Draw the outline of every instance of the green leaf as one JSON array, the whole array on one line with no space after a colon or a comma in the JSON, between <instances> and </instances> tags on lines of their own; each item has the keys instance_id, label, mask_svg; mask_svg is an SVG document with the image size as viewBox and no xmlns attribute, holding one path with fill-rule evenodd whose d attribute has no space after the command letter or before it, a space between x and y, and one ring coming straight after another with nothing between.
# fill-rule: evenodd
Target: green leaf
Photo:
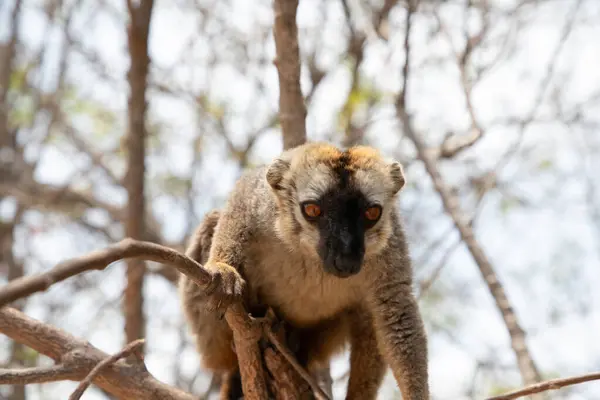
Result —
<instances>
[{"instance_id":1,"label":"green leaf","mask_svg":"<svg viewBox=\"0 0 600 400\"><path fill-rule=\"evenodd\" d=\"M543 160L538 164L538 169L541 170L546 170L552 167L553 166L553 162L551 160L547 159Z\"/></svg>"}]
</instances>

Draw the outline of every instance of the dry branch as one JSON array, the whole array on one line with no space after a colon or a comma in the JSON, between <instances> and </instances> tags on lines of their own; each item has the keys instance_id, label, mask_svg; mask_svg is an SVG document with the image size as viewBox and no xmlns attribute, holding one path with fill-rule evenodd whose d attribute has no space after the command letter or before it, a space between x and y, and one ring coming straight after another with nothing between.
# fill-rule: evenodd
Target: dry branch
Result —
<instances>
[{"instance_id":1,"label":"dry branch","mask_svg":"<svg viewBox=\"0 0 600 400\"><path fill-rule=\"evenodd\" d=\"M80 379L82 375L81 371L74 370L72 366L62 364L59 364L49 367L24 368L20 369L0 369L0 385L23 385L35 383L42 383L69 380L75 380Z\"/></svg>"},{"instance_id":2,"label":"dry branch","mask_svg":"<svg viewBox=\"0 0 600 400\"><path fill-rule=\"evenodd\" d=\"M307 384L306 387L301 389L302 381L297 379L297 375L294 370L281 355L271 348L266 348L263 352L264 359L266 368L271 375L271 379L268 380L269 389L276 400L299 399L301 396L302 390L310 389Z\"/></svg>"},{"instance_id":3,"label":"dry branch","mask_svg":"<svg viewBox=\"0 0 600 400\"><path fill-rule=\"evenodd\" d=\"M300 375L286 359L281 352L278 352L270 347L266 347L263 351L265 366L272 378L268 381L271 391L277 400L290 399L301 399L303 394L311 391L310 385L303 381ZM275 321L273 309L270 309L267 314L265 324L267 330L271 328ZM278 340L285 341L285 330L281 324L278 324L279 328L276 334Z\"/></svg>"},{"instance_id":4,"label":"dry branch","mask_svg":"<svg viewBox=\"0 0 600 400\"><path fill-rule=\"evenodd\" d=\"M300 365L291 352L283 343L278 336L272 329L269 324L265 329L267 338L274 344L277 349L283 356L295 369L298 373L309 385L319 400L326 400L330 398L327 395L319 386L309 373Z\"/></svg>"},{"instance_id":5,"label":"dry branch","mask_svg":"<svg viewBox=\"0 0 600 400\"><path fill-rule=\"evenodd\" d=\"M241 304L232 304L226 313L225 317L233 332L234 344L240 370L243 392L247 400L258 400L268 398L267 393L268 393L262 361L262 356L258 342L262 333L260 323L248 315Z\"/></svg>"},{"instance_id":6,"label":"dry branch","mask_svg":"<svg viewBox=\"0 0 600 400\"><path fill-rule=\"evenodd\" d=\"M121 359L126 357L132 353L140 351L144 343L144 339L139 339L126 346L123 350L116 354L107 358L101 362L97 364L81 382L69 398L69 400L79 400L87 388L92 382L95 377L98 376L101 371Z\"/></svg>"},{"instance_id":7,"label":"dry branch","mask_svg":"<svg viewBox=\"0 0 600 400\"><path fill-rule=\"evenodd\" d=\"M126 398L135 398L141 391L139 382L130 388L127 380L119 381L117 376L122 373L128 374L129 379L152 379L152 387L160 387L156 393L173 389L150 378L142 363L126 363L129 368L137 368L135 372L122 369L116 360L139 348L141 343L137 341L112 358L90 345L58 329L29 318L15 309L3 306L11 302L48 288L53 284L89 270L106 268L112 262L134 257L173 266L201 287L209 285L213 276L194 260L176 251L160 245L127 238L116 244L80 257L62 262L47 272L14 280L0 289L0 332L54 359L58 364L49 369L39 368L16 371L0 370L0 382L12 383L23 382L46 382L67 379L80 380L91 374L90 380L109 392L118 395L127 393ZM322 399L328 399L309 374L298 364L285 344L276 337L270 327L274 320L274 314L265 319L254 319L246 312L241 304L232 304L225 316L234 334L234 343L239 363L244 394L248 400L260 400L268 397L261 351L258 342L263 335L268 336L282 356ZM164 397L141 397L152 399L157 398L176 399L188 397Z\"/></svg>"},{"instance_id":8,"label":"dry branch","mask_svg":"<svg viewBox=\"0 0 600 400\"><path fill-rule=\"evenodd\" d=\"M278 72L280 96L279 101L279 116L283 133L283 145L284 149L292 148L304 143L306 139L306 109L300 83L300 75L301 71L298 38L298 31L296 23L296 14L299 0L274 0L274 7L275 18L273 30L276 50L276 58L275 63Z\"/></svg>"},{"instance_id":9,"label":"dry branch","mask_svg":"<svg viewBox=\"0 0 600 400\"><path fill-rule=\"evenodd\" d=\"M126 219L126 211L120 207L97 198L88 193L71 188L69 185L60 187L33 181L30 177L32 171L28 171L29 176L24 180L22 174L20 179L26 182L0 182L0 196L14 196L23 207L67 213L73 213L74 210L81 210L89 208L96 208L101 209L107 212L114 221L122 221ZM159 234L159 225L155 218L150 214L146 212L145 235L144 240L148 240L159 243L164 242Z\"/></svg>"},{"instance_id":10,"label":"dry branch","mask_svg":"<svg viewBox=\"0 0 600 400\"><path fill-rule=\"evenodd\" d=\"M458 199L452 193L444 181L436 164L436 160L432 157L426 146L415 130L407 110L406 103L410 69L410 39L412 14L416 11L417 1L410 0L407 12L404 48L405 52L405 61L403 69L403 86L396 103L397 114L403 125L404 133L413 143L417 151L418 158L424 163L426 171L430 176L436 190L440 196L445 210L451 218L463 241L466 245L477 265L484 281L494 299L509 333L512 347L516 357L523 381L527 384L538 382L540 378L540 374L527 346L525 332L521 327L515 312L498 277L494 268L483 249L475 238L474 233L468 222L461 211Z\"/></svg>"},{"instance_id":11,"label":"dry branch","mask_svg":"<svg viewBox=\"0 0 600 400\"><path fill-rule=\"evenodd\" d=\"M83 379L100 363L110 356L85 341L75 337L59 329L31 318L11 307L1 307L0 312L0 333L4 334L12 339L48 356L58 363L55 369L57 374L76 380ZM96 385L120 399L170 400L194 400L193 396L156 380L145 368L142 363L130 363L120 360L100 372L93 380ZM37 374L43 379L52 376L49 371ZM33 376L30 370L20 376ZM0 382L4 381L4 375L0 375Z\"/></svg>"},{"instance_id":12,"label":"dry branch","mask_svg":"<svg viewBox=\"0 0 600 400\"><path fill-rule=\"evenodd\" d=\"M152 243L127 238L104 249L95 251L83 256L62 262L50 270L44 273L23 277L10 282L0 290L0 307L18 299L49 288L53 284L83 272L96 269L100 271L112 263L124 259L137 257L146 260L171 265L186 275L201 287L206 287L212 280L211 274L195 261L169 248Z\"/></svg>"},{"instance_id":13,"label":"dry branch","mask_svg":"<svg viewBox=\"0 0 600 400\"><path fill-rule=\"evenodd\" d=\"M525 396L552 390L556 390L568 386L596 380L600 380L600 372L593 373L579 376L551 380L534 384L512 392L501 395L488 398L487 400L510 400L519 398Z\"/></svg>"}]
</instances>

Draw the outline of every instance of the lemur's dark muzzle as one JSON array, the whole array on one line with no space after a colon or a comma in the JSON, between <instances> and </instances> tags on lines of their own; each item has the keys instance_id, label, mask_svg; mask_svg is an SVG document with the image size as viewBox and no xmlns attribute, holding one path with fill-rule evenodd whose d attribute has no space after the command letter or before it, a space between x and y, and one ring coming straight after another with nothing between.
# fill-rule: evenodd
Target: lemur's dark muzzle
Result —
<instances>
[{"instance_id":1,"label":"lemur's dark muzzle","mask_svg":"<svg viewBox=\"0 0 600 400\"><path fill-rule=\"evenodd\" d=\"M337 234L332 234L328 239L324 241L325 246L321 246L320 253L326 271L334 275L341 277L347 277L355 274L360 271L364 258L364 241L362 235L353 235L347 231L343 231Z\"/></svg>"}]
</instances>

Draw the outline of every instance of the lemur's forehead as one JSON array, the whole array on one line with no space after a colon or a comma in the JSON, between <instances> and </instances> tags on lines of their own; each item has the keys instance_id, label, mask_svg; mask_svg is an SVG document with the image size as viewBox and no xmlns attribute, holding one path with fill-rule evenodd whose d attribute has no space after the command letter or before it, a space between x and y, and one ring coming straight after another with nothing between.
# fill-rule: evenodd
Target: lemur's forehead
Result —
<instances>
[{"instance_id":1,"label":"lemur's forehead","mask_svg":"<svg viewBox=\"0 0 600 400\"><path fill-rule=\"evenodd\" d=\"M313 148L304 153L304 159L299 162L295 179L298 196L300 201L320 199L324 194L349 189L361 192L369 201L383 204L386 199L386 183L382 181L387 178L384 173L384 164L377 151L367 147L355 147L345 151L341 151L332 146L323 145Z\"/></svg>"}]
</instances>

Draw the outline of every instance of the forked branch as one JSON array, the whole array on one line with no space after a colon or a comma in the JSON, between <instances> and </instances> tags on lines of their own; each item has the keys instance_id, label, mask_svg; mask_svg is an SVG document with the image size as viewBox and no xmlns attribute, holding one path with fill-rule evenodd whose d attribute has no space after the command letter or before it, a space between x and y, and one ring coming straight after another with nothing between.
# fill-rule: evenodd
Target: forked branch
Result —
<instances>
[{"instance_id":1,"label":"forked branch","mask_svg":"<svg viewBox=\"0 0 600 400\"><path fill-rule=\"evenodd\" d=\"M107 358L96 365L80 383L76 389L69 398L69 400L79 400L87 388L92 382L95 377L98 376L101 371L121 359L126 357L131 354L140 351L144 343L144 339L139 339L127 345L123 350L116 354Z\"/></svg>"},{"instance_id":2,"label":"forked branch","mask_svg":"<svg viewBox=\"0 0 600 400\"><path fill-rule=\"evenodd\" d=\"M407 88L409 83L411 54L410 40L412 17L417 10L418 0L409 0L406 19L404 48L405 52L405 62L403 68L403 86L396 102L396 112L403 126L404 133L416 148L418 158L423 162L436 190L440 196L444 209L450 217L478 267L484 281L497 306L509 334L512 348L515 354L520 372L525 384L532 384L541 380L540 374L527 345L525 332L522 328L512 305L501 282L498 277L495 269L481 246L477 240L472 229L463 214L458 200L446 184L438 168L436 161L431 155L422 139L415 129L407 108Z\"/></svg>"},{"instance_id":3,"label":"forked branch","mask_svg":"<svg viewBox=\"0 0 600 400\"><path fill-rule=\"evenodd\" d=\"M97 366L110 356L83 340L75 337L57 328L34 319L13 308L4 306L0 308L0 332L16 341L52 358L57 364L54 368L36 369L29 369L21 371L0 371L0 382L18 383L19 379L22 383L45 382L67 379L74 380L82 380ZM93 383L120 399L175 400L193 400L194 396L156 380L145 368L143 363L132 363L121 360L108 366L93 378ZM39 379L34 381L34 377Z\"/></svg>"},{"instance_id":4,"label":"forked branch","mask_svg":"<svg viewBox=\"0 0 600 400\"><path fill-rule=\"evenodd\" d=\"M119 359L133 352L141 346L142 341L135 341L118 354L111 357L83 341L55 328L30 318L10 307L5 307L8 303L47 289L54 284L89 270L100 270L117 261L129 258L137 258L173 266L201 287L209 285L213 276L194 260L174 250L157 244L127 238L106 248L61 263L44 273L20 278L12 281L0 289L0 332L55 360L57 364L50 368L34 368L17 371L11 370L0 370L0 383L21 383L46 382L69 379L74 380L86 379L82 383L83 391L92 381L108 392L124 398L173 399L189 399L188 394L176 392L168 394L173 389L155 380L146 370L142 362L131 364ZM255 319L248 315L242 304L231 304L225 316L233 332L235 347L239 362L244 393L248 400L260 400L268 397L262 358L258 342L263 335L267 336L283 358L309 385L321 399L329 399L302 366L297 363L285 345L272 331L270 325L275 320L273 315L266 319ZM120 380L120 374L126 374L129 378ZM145 388L144 381L150 382Z\"/></svg>"}]
</instances>

